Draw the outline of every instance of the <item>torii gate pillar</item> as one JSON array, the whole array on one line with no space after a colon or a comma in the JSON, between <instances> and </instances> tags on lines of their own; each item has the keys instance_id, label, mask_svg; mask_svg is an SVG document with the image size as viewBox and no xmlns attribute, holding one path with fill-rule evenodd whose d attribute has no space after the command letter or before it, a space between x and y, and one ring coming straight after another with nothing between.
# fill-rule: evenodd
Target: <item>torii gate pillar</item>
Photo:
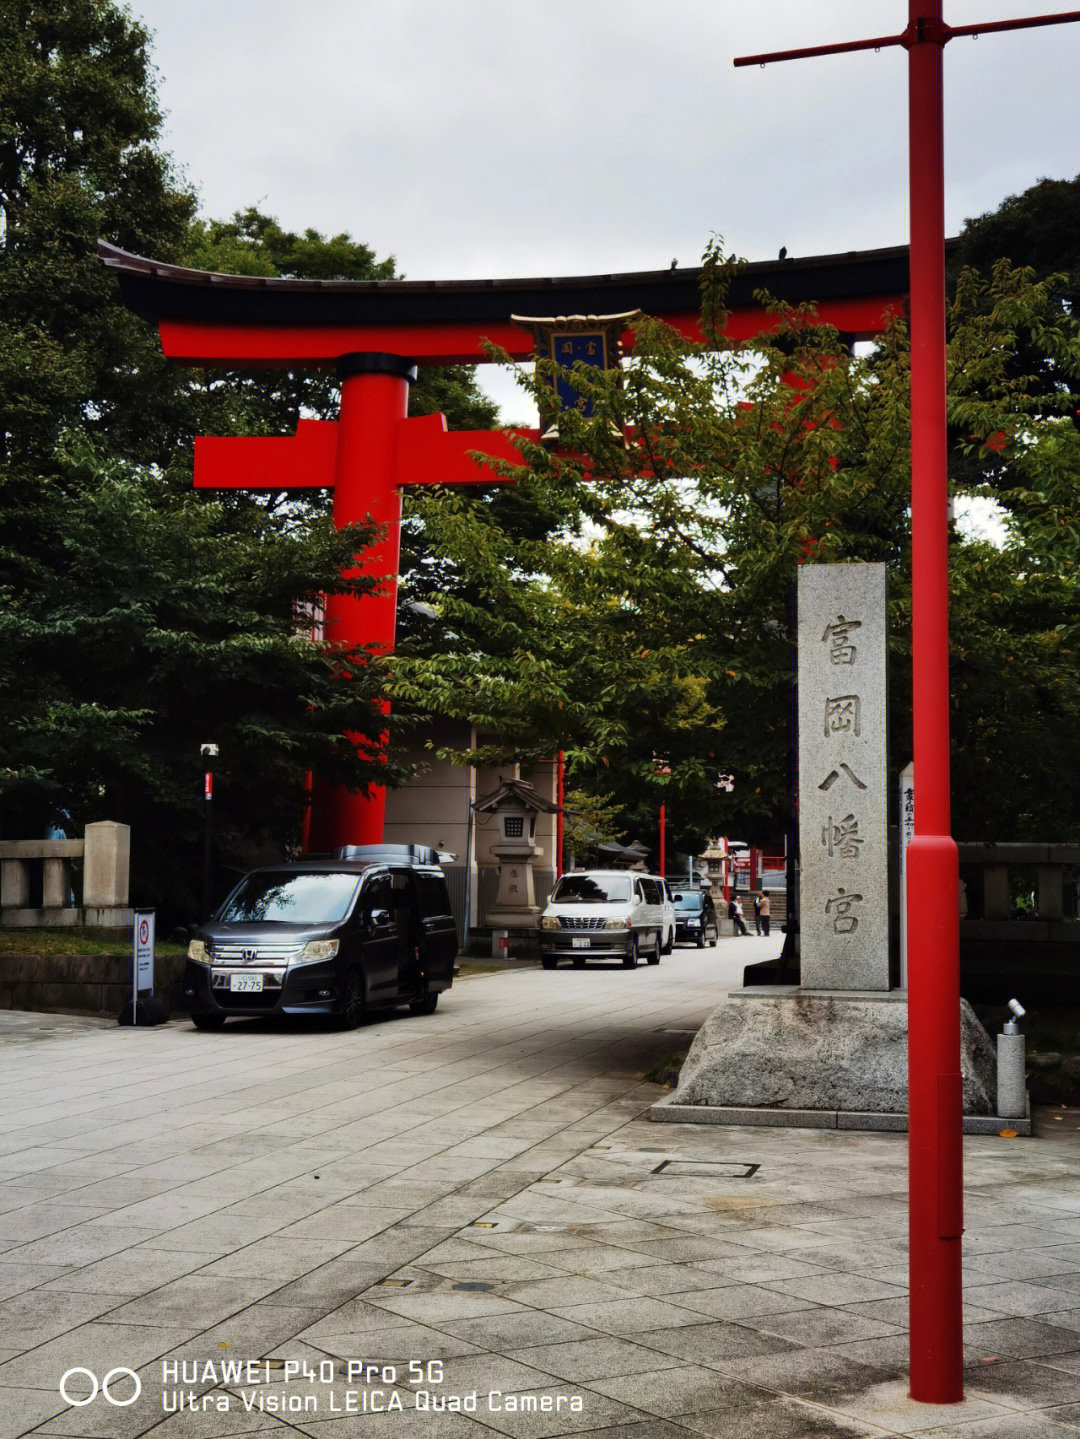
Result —
<instances>
[{"instance_id":1,"label":"torii gate pillar","mask_svg":"<svg viewBox=\"0 0 1080 1439\"><path fill-rule=\"evenodd\" d=\"M364 551L351 575L368 574L385 579L378 592L362 597L335 595L328 599L323 637L330 644L350 648L365 644L381 655L394 649L402 503L397 474L397 449L401 423L406 417L410 384L417 376L416 364L399 356L375 351L345 354L336 363L341 390L334 475L333 517L336 528L372 519L383 533ZM306 848L312 851L332 850L338 843L375 844L382 842L386 803L386 788L374 785L367 795L317 782L314 787ZM362 748L370 742L352 733L347 738Z\"/></svg>"}]
</instances>

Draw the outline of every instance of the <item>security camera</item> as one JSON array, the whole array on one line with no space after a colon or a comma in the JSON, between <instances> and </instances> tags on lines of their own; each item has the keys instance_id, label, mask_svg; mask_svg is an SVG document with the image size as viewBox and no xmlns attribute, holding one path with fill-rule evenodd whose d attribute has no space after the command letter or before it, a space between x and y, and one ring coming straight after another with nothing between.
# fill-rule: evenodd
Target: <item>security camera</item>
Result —
<instances>
[{"instance_id":1,"label":"security camera","mask_svg":"<svg viewBox=\"0 0 1080 1439\"><path fill-rule=\"evenodd\" d=\"M1014 1017L1019 1020L1025 1016L1026 1012L1022 1005L1015 999L1008 1000L1008 1007Z\"/></svg>"}]
</instances>

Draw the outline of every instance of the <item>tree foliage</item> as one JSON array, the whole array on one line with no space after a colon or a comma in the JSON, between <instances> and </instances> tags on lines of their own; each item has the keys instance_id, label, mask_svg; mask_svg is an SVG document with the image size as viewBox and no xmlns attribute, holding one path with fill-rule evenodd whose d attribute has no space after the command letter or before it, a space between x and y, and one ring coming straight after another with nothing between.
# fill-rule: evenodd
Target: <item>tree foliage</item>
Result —
<instances>
[{"instance_id":1,"label":"tree foliage","mask_svg":"<svg viewBox=\"0 0 1080 1439\"><path fill-rule=\"evenodd\" d=\"M561 449L529 448L516 475L520 495L561 520L557 533L528 540L464 509L454 496L431 497L425 515L429 537L476 586L475 599L447 593L440 603L447 653L395 663L401 701L466 718L503 735L514 755L530 758L565 750L579 786L617 797L631 832L651 837L658 805L666 800L677 838L694 849L710 831L775 843L791 819L794 579L800 564L857 560L884 561L890 574L894 762L900 767L910 755L909 351L906 325L897 321L869 354L852 355L810 309L773 306L777 329L749 345L724 340L725 296L733 266L716 253L707 256L705 308L709 347L695 346L653 320L636 326L634 357L620 380L577 366L572 381L594 409L590 419L571 409L560 418ZM968 839L1038 831L1065 838L1050 776L1068 752L1015 744L1026 711L1064 743L1080 700L1074 644L1075 582L1066 565L1047 575L1043 550L1052 513L1061 519L1056 552L1068 552L1075 476L1070 424L1058 414L1075 401L1080 355L1076 323L1058 306L1055 285L1001 264L988 279L965 275L949 320L950 421L969 490L1005 492L1016 514L1004 556L953 531L957 834ZM1016 366L1020 339L1053 359L1070 385L1048 403L1033 373ZM734 793L717 793L717 772L735 773ZM984 770L1009 756L990 794Z\"/></svg>"}]
</instances>

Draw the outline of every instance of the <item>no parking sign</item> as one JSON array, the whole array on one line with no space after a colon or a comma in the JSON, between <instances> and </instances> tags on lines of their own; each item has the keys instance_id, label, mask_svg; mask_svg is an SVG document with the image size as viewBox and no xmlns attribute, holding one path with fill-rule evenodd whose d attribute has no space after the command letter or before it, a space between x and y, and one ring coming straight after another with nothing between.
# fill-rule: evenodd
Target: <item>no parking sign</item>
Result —
<instances>
[{"instance_id":1,"label":"no parking sign","mask_svg":"<svg viewBox=\"0 0 1080 1439\"><path fill-rule=\"evenodd\" d=\"M134 915L134 949L133 1002L137 1004L139 993L152 992L154 983L154 954L155 910L135 910Z\"/></svg>"}]
</instances>

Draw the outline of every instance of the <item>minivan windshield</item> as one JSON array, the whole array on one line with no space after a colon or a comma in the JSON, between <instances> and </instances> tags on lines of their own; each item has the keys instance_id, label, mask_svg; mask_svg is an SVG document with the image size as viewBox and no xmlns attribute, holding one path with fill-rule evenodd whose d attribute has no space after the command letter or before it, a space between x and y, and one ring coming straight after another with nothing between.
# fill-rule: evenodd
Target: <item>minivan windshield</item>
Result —
<instances>
[{"instance_id":1,"label":"minivan windshield","mask_svg":"<svg viewBox=\"0 0 1080 1439\"><path fill-rule=\"evenodd\" d=\"M675 891L674 896L674 901L677 909L687 911L696 912L702 910L702 894L698 891Z\"/></svg>"},{"instance_id":2,"label":"minivan windshield","mask_svg":"<svg viewBox=\"0 0 1080 1439\"><path fill-rule=\"evenodd\" d=\"M552 903L588 903L627 902L631 899L632 881L628 874L604 875L571 872L563 876L556 885L550 897Z\"/></svg>"},{"instance_id":3,"label":"minivan windshield","mask_svg":"<svg viewBox=\"0 0 1080 1439\"><path fill-rule=\"evenodd\" d=\"M361 877L354 873L281 871L258 871L247 875L222 908L217 917L220 922L241 923L329 924L339 922L347 914Z\"/></svg>"}]
</instances>

